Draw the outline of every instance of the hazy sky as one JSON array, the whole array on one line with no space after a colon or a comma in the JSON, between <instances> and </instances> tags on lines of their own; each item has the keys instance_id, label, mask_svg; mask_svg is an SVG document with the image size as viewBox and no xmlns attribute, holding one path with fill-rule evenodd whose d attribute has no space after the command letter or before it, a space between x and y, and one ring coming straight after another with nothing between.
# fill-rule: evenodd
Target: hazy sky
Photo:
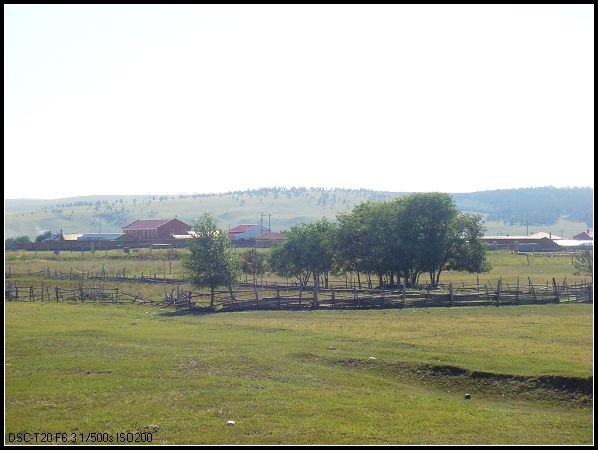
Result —
<instances>
[{"instance_id":1,"label":"hazy sky","mask_svg":"<svg viewBox=\"0 0 598 450\"><path fill-rule=\"evenodd\" d=\"M594 5L452 5L304 6L106 5L62 6L4 5L4 115L5 198L50 198L94 194L124 194L218 192L273 186L304 186L366 188L375 190L469 192L479 190L535 186L593 186L594 114Z\"/></svg>"}]
</instances>

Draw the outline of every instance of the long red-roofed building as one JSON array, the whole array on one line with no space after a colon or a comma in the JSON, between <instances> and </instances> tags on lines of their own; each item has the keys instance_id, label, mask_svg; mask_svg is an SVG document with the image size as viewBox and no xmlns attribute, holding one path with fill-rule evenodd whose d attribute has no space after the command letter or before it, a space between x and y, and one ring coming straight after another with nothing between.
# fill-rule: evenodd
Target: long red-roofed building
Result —
<instances>
[{"instance_id":1,"label":"long red-roofed building","mask_svg":"<svg viewBox=\"0 0 598 450\"><path fill-rule=\"evenodd\" d=\"M145 240L161 240L172 239L172 235L180 235L187 234L192 227L178 219L139 219L122 228L124 235L123 239L140 241Z\"/></svg>"},{"instance_id":2,"label":"long red-roofed building","mask_svg":"<svg viewBox=\"0 0 598 450\"><path fill-rule=\"evenodd\" d=\"M232 240L249 239L254 239L258 236L262 234L262 228L256 224L241 224L229 230L229 235Z\"/></svg>"}]
</instances>

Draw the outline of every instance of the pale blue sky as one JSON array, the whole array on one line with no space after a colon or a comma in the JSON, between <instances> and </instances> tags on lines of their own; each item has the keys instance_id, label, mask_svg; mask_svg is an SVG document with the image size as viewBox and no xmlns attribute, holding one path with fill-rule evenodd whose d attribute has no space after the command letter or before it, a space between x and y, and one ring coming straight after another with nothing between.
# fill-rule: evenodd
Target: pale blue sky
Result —
<instances>
[{"instance_id":1,"label":"pale blue sky","mask_svg":"<svg viewBox=\"0 0 598 450\"><path fill-rule=\"evenodd\" d=\"M135 6L99 5L62 6L4 5L4 98L5 198L50 198L94 194L123 194L215 192L271 186L353 187L380 190L461 192L528 186L593 186L594 114L594 5L444 5L346 5L246 6L224 5Z\"/></svg>"}]
</instances>

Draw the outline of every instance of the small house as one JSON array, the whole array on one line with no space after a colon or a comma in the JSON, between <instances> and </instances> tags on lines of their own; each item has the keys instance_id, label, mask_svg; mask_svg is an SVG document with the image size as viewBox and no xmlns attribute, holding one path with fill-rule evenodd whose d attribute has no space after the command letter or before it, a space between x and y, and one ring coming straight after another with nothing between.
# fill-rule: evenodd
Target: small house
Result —
<instances>
[{"instance_id":1,"label":"small house","mask_svg":"<svg viewBox=\"0 0 598 450\"><path fill-rule=\"evenodd\" d=\"M241 224L229 230L229 234L230 238L234 241L243 240L253 240L262 234L262 227L256 224Z\"/></svg>"},{"instance_id":2,"label":"small house","mask_svg":"<svg viewBox=\"0 0 598 450\"><path fill-rule=\"evenodd\" d=\"M178 219L173 219L150 219L152 220L139 219L123 228L124 239L129 240L143 241L152 240L171 240L173 235L180 235L187 234L192 227Z\"/></svg>"}]
</instances>

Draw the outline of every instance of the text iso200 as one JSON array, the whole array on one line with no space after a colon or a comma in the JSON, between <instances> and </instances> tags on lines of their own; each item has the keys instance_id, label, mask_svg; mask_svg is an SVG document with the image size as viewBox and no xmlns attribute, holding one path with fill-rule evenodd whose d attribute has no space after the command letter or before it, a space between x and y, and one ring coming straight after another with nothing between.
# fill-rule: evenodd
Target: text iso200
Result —
<instances>
[{"instance_id":1,"label":"text iso200","mask_svg":"<svg viewBox=\"0 0 598 450\"><path fill-rule=\"evenodd\" d=\"M152 442L152 433L142 432L129 432L125 433L117 433L116 438L117 436L116 442L121 443L148 443Z\"/></svg>"}]
</instances>

